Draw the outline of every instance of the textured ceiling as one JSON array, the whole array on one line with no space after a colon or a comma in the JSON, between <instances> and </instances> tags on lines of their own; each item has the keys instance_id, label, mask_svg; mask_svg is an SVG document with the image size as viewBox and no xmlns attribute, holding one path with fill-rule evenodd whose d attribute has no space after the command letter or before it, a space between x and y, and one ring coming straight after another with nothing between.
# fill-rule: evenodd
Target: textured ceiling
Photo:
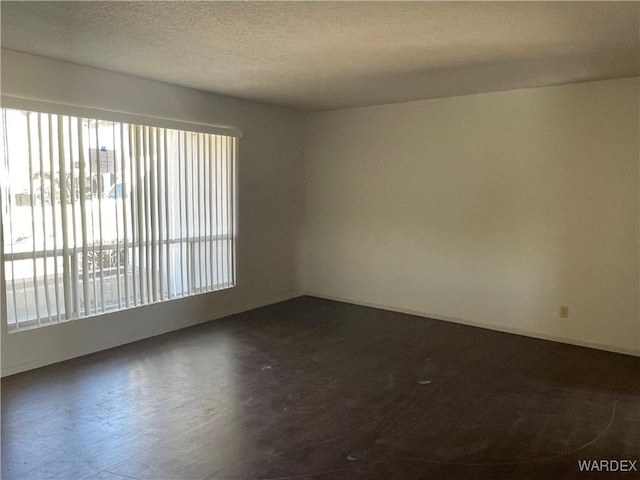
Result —
<instances>
[{"instance_id":1,"label":"textured ceiling","mask_svg":"<svg viewBox=\"0 0 640 480\"><path fill-rule=\"evenodd\" d=\"M1 47L227 95L304 110L320 110L396 102L500 90L640 75L639 2L116 2L1 2Z\"/></svg>"}]
</instances>

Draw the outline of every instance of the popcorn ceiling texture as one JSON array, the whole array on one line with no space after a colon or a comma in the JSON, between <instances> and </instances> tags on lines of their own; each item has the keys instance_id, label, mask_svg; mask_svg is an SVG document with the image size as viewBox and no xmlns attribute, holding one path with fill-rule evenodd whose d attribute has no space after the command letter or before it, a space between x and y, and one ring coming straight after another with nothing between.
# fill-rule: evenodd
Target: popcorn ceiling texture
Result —
<instances>
[{"instance_id":1,"label":"popcorn ceiling texture","mask_svg":"<svg viewBox=\"0 0 640 480\"><path fill-rule=\"evenodd\" d=\"M586 81L640 75L639 2L195 2L1 2L1 39L3 48L91 66L221 94L308 111L314 111Z\"/></svg>"}]
</instances>

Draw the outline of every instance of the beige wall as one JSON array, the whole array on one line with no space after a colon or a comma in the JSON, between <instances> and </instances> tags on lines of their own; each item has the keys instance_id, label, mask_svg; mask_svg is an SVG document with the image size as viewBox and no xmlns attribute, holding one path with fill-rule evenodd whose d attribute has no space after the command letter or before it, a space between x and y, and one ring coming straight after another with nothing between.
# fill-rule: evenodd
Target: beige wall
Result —
<instances>
[{"instance_id":1,"label":"beige wall","mask_svg":"<svg viewBox=\"0 0 640 480\"><path fill-rule=\"evenodd\" d=\"M302 268L306 293L480 325L491 328L626 352L640 353L639 270L639 79L626 79L343 110L308 115L306 123L306 203ZM569 319L559 319L559 305L569 306Z\"/></svg>"},{"instance_id":2,"label":"beige wall","mask_svg":"<svg viewBox=\"0 0 640 480\"><path fill-rule=\"evenodd\" d=\"M3 50L1 58L2 77L1 94L48 101L235 127L245 131L240 143L238 178L237 286L229 290L13 334L8 334L3 321L1 363L3 376L9 374L154 335L300 294L295 258L301 222L303 193L301 160L302 142L301 116L296 112L218 96L151 81Z\"/></svg>"}]
</instances>

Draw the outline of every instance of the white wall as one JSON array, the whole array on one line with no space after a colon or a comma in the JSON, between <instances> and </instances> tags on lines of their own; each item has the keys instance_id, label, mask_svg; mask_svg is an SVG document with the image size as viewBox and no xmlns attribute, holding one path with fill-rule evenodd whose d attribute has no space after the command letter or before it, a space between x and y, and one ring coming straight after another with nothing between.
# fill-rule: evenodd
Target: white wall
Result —
<instances>
[{"instance_id":1,"label":"white wall","mask_svg":"<svg viewBox=\"0 0 640 480\"><path fill-rule=\"evenodd\" d=\"M639 268L639 78L495 93L318 113L307 116L305 139L306 201L302 267L306 293L552 339L630 353L640 353ZM559 320L559 305L569 306L569 319Z\"/></svg>"},{"instance_id":2,"label":"white wall","mask_svg":"<svg viewBox=\"0 0 640 480\"><path fill-rule=\"evenodd\" d=\"M238 286L229 290L14 334L2 329L1 374L6 375L136 340L301 294L301 275L307 293L469 323L624 352L640 353L639 268L640 233L638 79L633 79L488 94L303 115L299 113L108 72L2 50L2 94L239 128L244 131L239 162ZM569 305L570 319L558 320L558 306Z\"/></svg>"},{"instance_id":3,"label":"white wall","mask_svg":"<svg viewBox=\"0 0 640 480\"><path fill-rule=\"evenodd\" d=\"M295 264L303 208L301 113L213 95L189 89L3 50L1 58L1 94L48 101L235 127L245 131L240 142L238 188L237 286L230 290L139 308L132 310L8 335L3 324L1 366L5 375L155 335L239 311L299 295L300 291Z\"/></svg>"}]
</instances>

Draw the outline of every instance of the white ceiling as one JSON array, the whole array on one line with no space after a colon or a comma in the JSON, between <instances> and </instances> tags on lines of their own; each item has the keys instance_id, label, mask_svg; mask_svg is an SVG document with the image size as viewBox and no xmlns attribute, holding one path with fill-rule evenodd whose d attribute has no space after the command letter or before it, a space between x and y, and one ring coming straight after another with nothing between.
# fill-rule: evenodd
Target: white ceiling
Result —
<instances>
[{"instance_id":1,"label":"white ceiling","mask_svg":"<svg viewBox=\"0 0 640 480\"><path fill-rule=\"evenodd\" d=\"M639 2L140 2L17 2L1 1L1 47L218 93L303 110L323 110L502 90L640 75Z\"/></svg>"}]
</instances>

